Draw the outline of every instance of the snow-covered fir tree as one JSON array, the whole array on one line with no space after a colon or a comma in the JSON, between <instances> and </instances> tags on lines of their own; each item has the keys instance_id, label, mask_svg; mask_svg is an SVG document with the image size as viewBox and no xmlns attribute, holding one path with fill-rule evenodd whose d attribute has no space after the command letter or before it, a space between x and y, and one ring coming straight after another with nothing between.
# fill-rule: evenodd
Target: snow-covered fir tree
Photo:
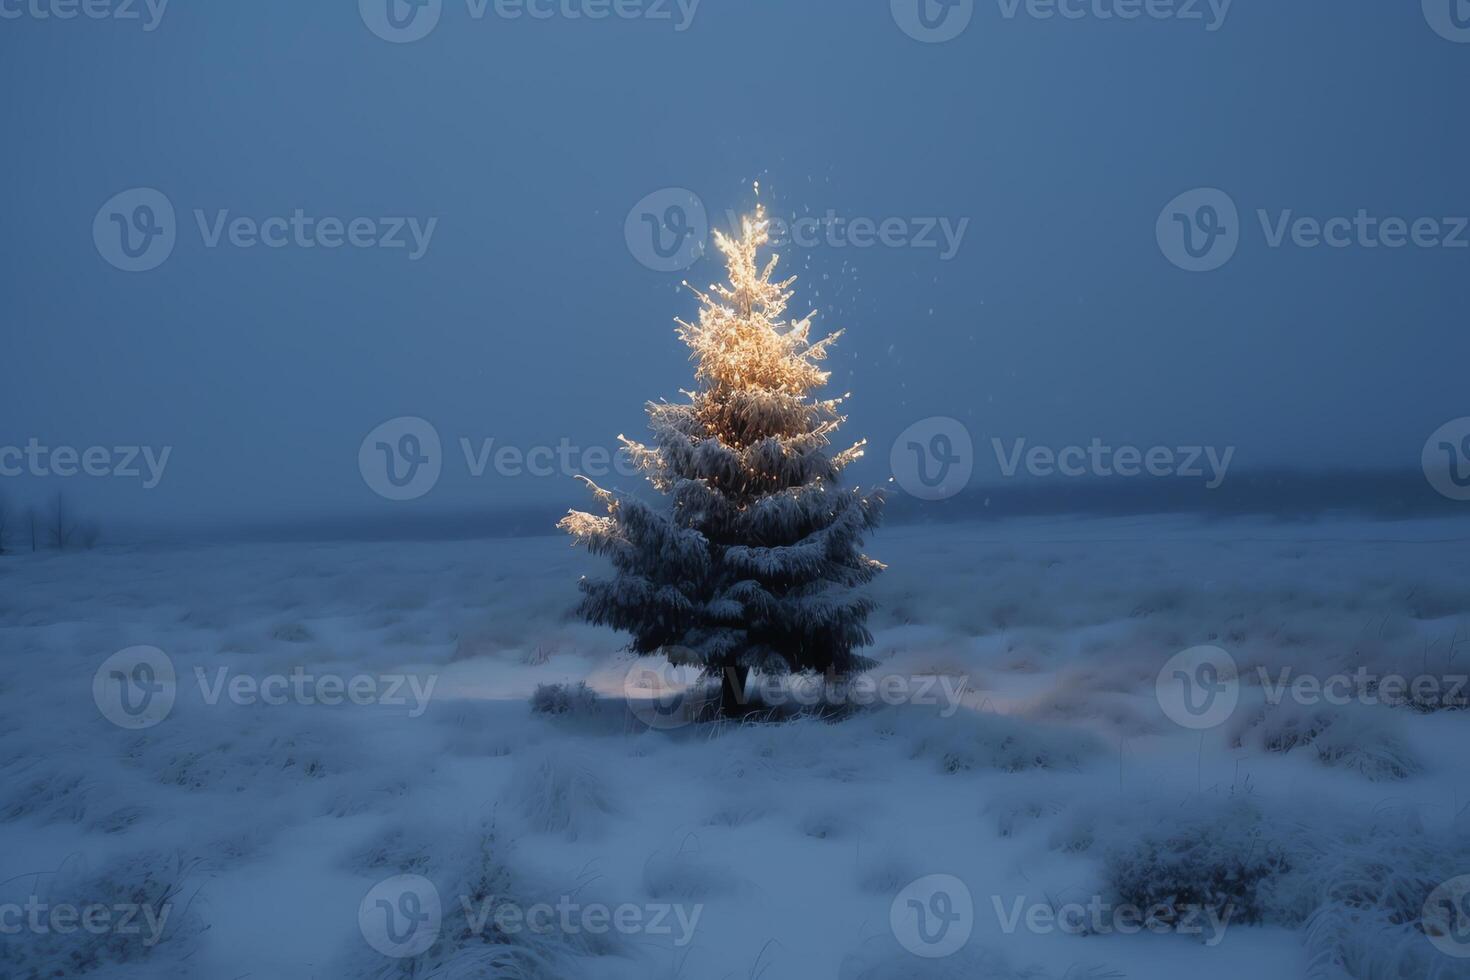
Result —
<instances>
[{"instance_id":1,"label":"snow-covered fir tree","mask_svg":"<svg viewBox=\"0 0 1470 980\"><path fill-rule=\"evenodd\" d=\"M794 279L771 281L778 255L758 265L758 251L769 242L768 224L762 207L744 220L739 239L714 234L727 263L729 283L692 291L702 304L696 324L678 320L678 337L691 348L697 385L682 402L648 404L653 445L619 439L653 487L670 499L669 507L658 507L588 484L608 512L604 517L572 510L559 524L594 553L609 557L616 573L611 579L583 579L581 613L591 622L630 632L635 653L664 653L674 664L698 666L722 679L722 710L730 714L740 704L751 669L767 674L813 671L841 677L872 665L855 650L872 643L865 621L874 604L859 589L885 566L860 552L863 536L878 523L883 497L840 488L841 471L862 455L864 441L834 454L830 441L842 422L841 398L821 399L813 394L829 380L820 363L841 331L813 343L808 337L812 319L783 320Z\"/></svg>"}]
</instances>

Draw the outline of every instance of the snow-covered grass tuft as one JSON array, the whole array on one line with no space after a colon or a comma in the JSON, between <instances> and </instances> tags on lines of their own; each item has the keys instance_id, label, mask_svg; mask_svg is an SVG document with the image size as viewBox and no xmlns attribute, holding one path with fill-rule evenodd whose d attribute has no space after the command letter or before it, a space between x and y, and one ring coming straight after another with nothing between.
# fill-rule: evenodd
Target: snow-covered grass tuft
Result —
<instances>
[{"instance_id":1,"label":"snow-covered grass tuft","mask_svg":"<svg viewBox=\"0 0 1470 980\"><path fill-rule=\"evenodd\" d=\"M1101 743L1092 735L1075 729L1052 726L1018 717L985 712L961 711L948 718L916 709L905 712L895 725L895 732L908 740L912 758L933 760L942 772L953 774L977 770L997 770L1011 773L1034 769L1051 770L1077 770L1087 760L1097 757L1102 751Z\"/></svg>"},{"instance_id":2,"label":"snow-covered grass tuft","mask_svg":"<svg viewBox=\"0 0 1470 980\"><path fill-rule=\"evenodd\" d=\"M430 844L423 835L422 821L396 822L382 829L347 854L343 864L345 869L376 874L422 874L435 870L431 867L433 860Z\"/></svg>"},{"instance_id":3,"label":"snow-covered grass tuft","mask_svg":"<svg viewBox=\"0 0 1470 980\"><path fill-rule=\"evenodd\" d=\"M374 977L383 980L435 977L450 980L563 980L574 976L597 975L592 959L624 952L623 941L616 933L534 927L524 913L540 903L551 907L568 898L530 880L513 865L514 848L489 823L470 831L455 832L421 821L391 830L356 855L376 872L421 874L433 884L440 898L442 918L434 944L416 956L394 959L381 956L364 945L350 956L338 975ZM520 915L502 915L516 909Z\"/></svg>"},{"instance_id":4,"label":"snow-covered grass tuft","mask_svg":"<svg viewBox=\"0 0 1470 980\"><path fill-rule=\"evenodd\" d=\"M1439 882L1423 875L1423 871L1404 873L1375 858L1352 868L1346 877L1330 886L1327 901L1313 912L1306 924L1305 935L1311 961L1310 976L1315 980L1400 980L1407 977L1470 977L1470 963L1453 963L1427 941L1421 920L1423 905Z\"/></svg>"},{"instance_id":5,"label":"snow-covered grass tuft","mask_svg":"<svg viewBox=\"0 0 1470 980\"><path fill-rule=\"evenodd\" d=\"M698 902L714 896L729 894L740 888L740 879L729 867L703 857L692 840L686 840L678 848L657 851L648 857L643 866L643 888L651 898L663 901Z\"/></svg>"},{"instance_id":6,"label":"snow-covered grass tuft","mask_svg":"<svg viewBox=\"0 0 1470 980\"><path fill-rule=\"evenodd\" d=\"M1228 799L1223 805L1208 797L1158 819L1125 846L1112 849L1105 859L1105 876L1118 901L1139 909L1163 908L1158 918L1168 923L1184 916L1187 909L1228 909L1230 923L1299 922L1305 910L1284 908L1275 890L1280 877L1292 869L1294 859L1277 828L1270 824L1255 805L1245 798Z\"/></svg>"},{"instance_id":7,"label":"snow-covered grass tuft","mask_svg":"<svg viewBox=\"0 0 1470 980\"><path fill-rule=\"evenodd\" d=\"M287 622L279 624L273 628L270 634L270 639L277 642L294 644L309 643L315 639L314 633L305 624L298 622Z\"/></svg>"},{"instance_id":8,"label":"snow-covered grass tuft","mask_svg":"<svg viewBox=\"0 0 1470 980\"><path fill-rule=\"evenodd\" d=\"M530 830L539 833L556 833L573 840L598 833L605 817L616 810L612 793L600 774L594 757L558 747L518 758L508 790L508 797Z\"/></svg>"},{"instance_id":9,"label":"snow-covered grass tuft","mask_svg":"<svg viewBox=\"0 0 1470 980\"><path fill-rule=\"evenodd\" d=\"M597 707L597 698L584 681L573 684L555 683L538 685L530 698L531 713L550 715L584 715L592 713Z\"/></svg>"},{"instance_id":10,"label":"snow-covered grass tuft","mask_svg":"<svg viewBox=\"0 0 1470 980\"><path fill-rule=\"evenodd\" d=\"M7 936L0 944L0 976L20 978L114 976L128 970L149 977L187 977L189 957L196 951L205 926L193 906L200 881L199 862L176 853L139 852L116 860L94 875L79 867L68 867L54 873L24 877L3 883L4 896L18 906L33 902L46 910L69 908L82 917L67 928L27 929ZM82 928L89 915L92 927Z\"/></svg>"},{"instance_id":11,"label":"snow-covered grass tuft","mask_svg":"<svg viewBox=\"0 0 1470 980\"><path fill-rule=\"evenodd\" d=\"M427 716L445 731L444 749L456 755L471 757L495 757L511 755L531 742L532 736L525 725L511 725L506 723L506 705L491 701L471 700L458 700L434 704Z\"/></svg>"},{"instance_id":12,"label":"snow-covered grass tuft","mask_svg":"<svg viewBox=\"0 0 1470 980\"><path fill-rule=\"evenodd\" d=\"M1399 727L1390 718L1361 716L1356 722L1348 723L1342 717L1317 738L1313 746L1317 757L1323 764L1355 772L1372 781L1402 780L1419 773L1424 769L1417 755L1405 739Z\"/></svg>"},{"instance_id":13,"label":"snow-covered grass tuft","mask_svg":"<svg viewBox=\"0 0 1470 980\"><path fill-rule=\"evenodd\" d=\"M1401 780L1423 771L1423 765L1403 734L1403 720L1381 706L1349 705L1330 707L1304 706L1291 701L1283 701L1240 716L1232 733L1232 743L1237 746L1248 745L1268 752L1289 753L1298 750L1309 751L1322 764L1357 773L1372 781Z\"/></svg>"},{"instance_id":14,"label":"snow-covered grass tuft","mask_svg":"<svg viewBox=\"0 0 1470 980\"><path fill-rule=\"evenodd\" d=\"M865 725L864 716L860 715L837 724L809 717L773 724L750 721L742 723L726 722L705 728L705 739L718 739L718 753L722 760L715 774L721 783L733 779L744 783L801 779L827 779L843 782L857 780L865 767L860 748L855 742L856 734L847 727Z\"/></svg>"},{"instance_id":15,"label":"snow-covered grass tuft","mask_svg":"<svg viewBox=\"0 0 1470 980\"><path fill-rule=\"evenodd\" d=\"M1428 942L1423 917L1426 903L1440 883L1470 868L1470 841L1466 838L1463 818L1447 832L1429 832L1412 812L1389 809L1377 813L1367 824L1349 827L1324 847L1311 872L1310 888L1318 905L1307 919L1305 933L1314 980L1398 980L1405 977L1470 978L1470 959L1452 959Z\"/></svg>"},{"instance_id":16,"label":"snow-covered grass tuft","mask_svg":"<svg viewBox=\"0 0 1470 980\"><path fill-rule=\"evenodd\" d=\"M44 823L59 821L79 823L86 821L96 810L96 780L78 767L36 760L14 763L0 770L0 823L34 816Z\"/></svg>"},{"instance_id":17,"label":"snow-covered grass tuft","mask_svg":"<svg viewBox=\"0 0 1470 980\"><path fill-rule=\"evenodd\" d=\"M234 706L222 702L214 706L193 705L176 709L172 722L134 734L124 747L124 761L145 771L160 783L191 791L214 790L240 792L255 784L319 780L359 769L363 762L358 742L345 735L344 718L332 708L292 706Z\"/></svg>"},{"instance_id":18,"label":"snow-covered grass tuft","mask_svg":"<svg viewBox=\"0 0 1470 980\"><path fill-rule=\"evenodd\" d=\"M801 815L797 823L798 830L806 837L821 840L835 840L853 836L859 825L857 819L848 812L828 804L817 804Z\"/></svg>"},{"instance_id":19,"label":"snow-covered grass tuft","mask_svg":"<svg viewBox=\"0 0 1470 980\"><path fill-rule=\"evenodd\" d=\"M1109 821L1117 821L1117 816L1102 812L1102 808L1088 803L1065 809L1050 830L1047 839L1047 846L1053 851L1071 854L1083 854L1092 852L1101 835L1106 835Z\"/></svg>"},{"instance_id":20,"label":"snow-covered grass tuft","mask_svg":"<svg viewBox=\"0 0 1470 980\"><path fill-rule=\"evenodd\" d=\"M1032 826L1041 823L1043 819L1060 813L1063 809L1059 803L1030 795L1004 795L990 798L982 810L983 814L994 819L996 832L1000 837L1011 838L1023 833Z\"/></svg>"},{"instance_id":21,"label":"snow-covered grass tuft","mask_svg":"<svg viewBox=\"0 0 1470 980\"><path fill-rule=\"evenodd\" d=\"M1426 828L1415 811L1387 808L1365 815L1296 808L1267 809L1247 797L1203 798L1153 819L1145 830L1109 851L1104 873L1116 899L1145 909L1159 906L1172 911L1190 905L1228 907L1230 925L1265 924L1304 929L1313 980L1391 980L1470 977L1470 960L1453 960L1436 950L1425 935L1423 916L1426 901L1439 885L1470 867L1470 844L1461 825L1434 832Z\"/></svg>"},{"instance_id":22,"label":"snow-covered grass tuft","mask_svg":"<svg viewBox=\"0 0 1470 980\"><path fill-rule=\"evenodd\" d=\"M736 796L727 799L716 807L704 820L704 825L731 828L747 826L767 817L776 810L771 800L765 798L753 799L747 796Z\"/></svg>"},{"instance_id":23,"label":"snow-covered grass tuft","mask_svg":"<svg viewBox=\"0 0 1470 980\"><path fill-rule=\"evenodd\" d=\"M897 893L909 882L921 876L922 872L912 856L905 850L895 845L889 844L874 848L865 848L858 852L856 866L858 887L864 892L883 895L891 895Z\"/></svg>"}]
</instances>

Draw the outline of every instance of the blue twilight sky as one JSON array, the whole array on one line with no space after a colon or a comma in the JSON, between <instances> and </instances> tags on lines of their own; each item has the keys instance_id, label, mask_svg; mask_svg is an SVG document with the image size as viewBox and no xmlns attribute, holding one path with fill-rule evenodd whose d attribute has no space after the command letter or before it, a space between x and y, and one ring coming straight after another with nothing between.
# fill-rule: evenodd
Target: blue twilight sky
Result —
<instances>
[{"instance_id":1,"label":"blue twilight sky","mask_svg":"<svg viewBox=\"0 0 1470 980\"><path fill-rule=\"evenodd\" d=\"M976 444L975 482L998 478L991 443L1235 446L1234 467L1417 466L1428 434L1469 410L1470 230L1464 95L1470 91L1470 5L1461 0L1235 0L972 1L951 8L926 0L439 0L417 9L404 0L90 1L47 0L0 0L0 130L6 141L0 196L0 317L6 342L0 447L103 447L114 470L133 446L170 454L156 487L141 452L133 476L63 477L28 458L0 477L0 492L17 501L66 490L83 509L109 519L159 521L415 511L582 497L558 463L550 476L471 473L462 448L604 447L643 430L641 405L690 383L671 318L696 311L679 280L711 281L713 262L665 272L651 238L701 230L690 191L716 228L761 197L778 217L832 219L781 251L798 280L797 312L820 308L819 325L848 330L833 361L835 387L853 392L849 432L875 448L856 476L885 480L894 437L928 416L960 419ZM376 425L404 415L428 420L443 444L434 488L413 501L387 501L364 478L358 451ZM1189 221L1194 245L1236 249L1220 267L1198 272L1180 241ZM1321 245L1294 219L1357 219L1330 226L1341 247ZM1412 242L1385 247L1386 218L1402 219Z\"/></svg>"}]
</instances>

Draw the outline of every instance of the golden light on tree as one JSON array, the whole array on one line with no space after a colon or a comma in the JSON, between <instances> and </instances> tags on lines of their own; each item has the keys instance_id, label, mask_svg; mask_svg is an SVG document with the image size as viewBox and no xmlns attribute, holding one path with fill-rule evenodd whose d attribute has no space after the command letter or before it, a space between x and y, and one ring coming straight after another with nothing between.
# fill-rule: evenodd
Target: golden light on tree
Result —
<instances>
[{"instance_id":1,"label":"golden light on tree","mask_svg":"<svg viewBox=\"0 0 1470 980\"><path fill-rule=\"evenodd\" d=\"M684 402L647 405L653 445L618 437L655 489L673 499L669 514L587 483L607 512L605 517L573 511L559 525L593 552L610 557L617 575L607 580L583 580L582 612L590 621L628 631L636 653L665 653L673 663L698 665L723 678L726 710L734 710L751 668L766 672L819 671L844 675L869 665L855 650L872 641L864 623L873 603L856 589L884 567L859 551L863 535L877 525L882 497L839 489L842 469L862 456L864 441L832 454L831 439L843 422L842 398L820 399L813 394L830 379L822 364L841 331L810 341L812 318L784 319L795 279L773 280L779 255L760 262L760 251L769 244L769 224L760 208L743 221L739 236L714 235L727 267L727 282L692 291L702 304L696 321L677 320L679 337L690 349L697 383Z\"/></svg>"}]
</instances>

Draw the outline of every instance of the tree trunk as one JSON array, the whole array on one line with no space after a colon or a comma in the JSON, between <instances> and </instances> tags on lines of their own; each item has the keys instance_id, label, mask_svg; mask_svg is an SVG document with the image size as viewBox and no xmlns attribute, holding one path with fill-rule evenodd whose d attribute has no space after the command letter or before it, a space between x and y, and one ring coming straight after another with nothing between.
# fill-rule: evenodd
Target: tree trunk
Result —
<instances>
[{"instance_id":1,"label":"tree trunk","mask_svg":"<svg viewBox=\"0 0 1470 980\"><path fill-rule=\"evenodd\" d=\"M745 691L750 671L750 667L728 666L721 671L721 716L734 717L742 714L746 706Z\"/></svg>"}]
</instances>

